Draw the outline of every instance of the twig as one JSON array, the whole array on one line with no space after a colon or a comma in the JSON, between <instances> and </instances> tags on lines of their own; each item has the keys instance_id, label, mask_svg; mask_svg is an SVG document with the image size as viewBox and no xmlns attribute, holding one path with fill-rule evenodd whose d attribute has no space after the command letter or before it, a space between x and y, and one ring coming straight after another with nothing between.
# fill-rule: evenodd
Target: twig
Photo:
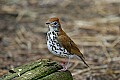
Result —
<instances>
[{"instance_id":1,"label":"twig","mask_svg":"<svg viewBox=\"0 0 120 80\"><path fill-rule=\"evenodd\" d=\"M101 66L94 66L94 67L81 70L79 70L74 73L72 73L72 75L76 75L85 73L86 72L90 72L88 71L93 70L106 69L107 67L107 65L103 65Z\"/></svg>"},{"instance_id":2,"label":"twig","mask_svg":"<svg viewBox=\"0 0 120 80\"><path fill-rule=\"evenodd\" d=\"M119 37L111 44L113 48L118 42L119 44L120 41L120 37Z\"/></svg>"}]
</instances>

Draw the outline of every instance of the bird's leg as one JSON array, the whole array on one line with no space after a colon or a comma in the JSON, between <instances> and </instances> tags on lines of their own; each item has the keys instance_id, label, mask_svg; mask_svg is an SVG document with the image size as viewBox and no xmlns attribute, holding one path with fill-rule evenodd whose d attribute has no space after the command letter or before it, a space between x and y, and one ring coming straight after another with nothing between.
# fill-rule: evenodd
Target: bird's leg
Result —
<instances>
[{"instance_id":1,"label":"bird's leg","mask_svg":"<svg viewBox=\"0 0 120 80\"><path fill-rule=\"evenodd\" d=\"M66 65L65 67L66 61L66 57L64 62L63 60L61 63L61 65L63 68L58 71L66 71L67 69Z\"/></svg>"},{"instance_id":2,"label":"bird's leg","mask_svg":"<svg viewBox=\"0 0 120 80\"><path fill-rule=\"evenodd\" d=\"M65 61L68 63L64 64L63 62L62 67L64 68L58 71L66 71L68 69L70 62L70 57L69 55L68 59L67 61L65 57Z\"/></svg>"},{"instance_id":3,"label":"bird's leg","mask_svg":"<svg viewBox=\"0 0 120 80\"><path fill-rule=\"evenodd\" d=\"M65 67L68 68L70 63L70 57L69 55L67 63Z\"/></svg>"}]
</instances>

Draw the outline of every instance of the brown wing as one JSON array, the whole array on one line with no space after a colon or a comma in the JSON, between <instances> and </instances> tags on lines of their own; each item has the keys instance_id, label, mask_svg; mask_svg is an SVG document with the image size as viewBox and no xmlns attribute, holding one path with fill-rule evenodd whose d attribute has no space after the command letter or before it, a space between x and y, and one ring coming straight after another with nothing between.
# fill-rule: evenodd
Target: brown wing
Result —
<instances>
[{"instance_id":1,"label":"brown wing","mask_svg":"<svg viewBox=\"0 0 120 80\"><path fill-rule=\"evenodd\" d=\"M77 47L77 45L67 36L68 35L64 33L64 34L59 35L58 38L59 43L66 49L69 53L74 54L80 57L85 64L89 67L88 65L84 60L84 56L83 55Z\"/></svg>"},{"instance_id":2,"label":"brown wing","mask_svg":"<svg viewBox=\"0 0 120 80\"><path fill-rule=\"evenodd\" d=\"M77 45L66 35L60 35L59 37L58 35L58 40L59 42L69 53L78 55L79 56L83 57L83 55L79 50L77 47Z\"/></svg>"}]
</instances>

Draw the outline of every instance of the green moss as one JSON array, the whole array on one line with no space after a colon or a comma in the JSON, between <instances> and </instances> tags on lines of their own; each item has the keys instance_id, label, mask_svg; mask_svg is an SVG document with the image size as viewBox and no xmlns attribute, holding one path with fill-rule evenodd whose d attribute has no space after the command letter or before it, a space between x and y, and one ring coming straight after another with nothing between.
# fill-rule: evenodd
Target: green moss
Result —
<instances>
[{"instance_id":1,"label":"green moss","mask_svg":"<svg viewBox=\"0 0 120 80\"><path fill-rule=\"evenodd\" d=\"M71 73L68 71L59 71L61 72L56 72L51 74L47 76L42 78L43 79L37 79L40 80L73 80Z\"/></svg>"},{"instance_id":2,"label":"green moss","mask_svg":"<svg viewBox=\"0 0 120 80\"><path fill-rule=\"evenodd\" d=\"M66 72L62 71L58 72L58 70L62 69L62 66L58 64L57 63L57 62L47 60L43 59L45 60L40 60L26 64L16 68L13 70L13 73L9 73L1 78L4 80L10 80L14 79L17 80L39 80L37 79L42 80L73 80L71 75L69 71L64 71Z\"/></svg>"},{"instance_id":3,"label":"green moss","mask_svg":"<svg viewBox=\"0 0 120 80\"><path fill-rule=\"evenodd\" d=\"M14 72L16 73L8 73L7 75L3 76L4 80L10 80L16 77L18 77L26 72L31 70L44 64L45 63L49 62L49 60L37 60L39 61L32 62L21 66L14 69Z\"/></svg>"}]
</instances>

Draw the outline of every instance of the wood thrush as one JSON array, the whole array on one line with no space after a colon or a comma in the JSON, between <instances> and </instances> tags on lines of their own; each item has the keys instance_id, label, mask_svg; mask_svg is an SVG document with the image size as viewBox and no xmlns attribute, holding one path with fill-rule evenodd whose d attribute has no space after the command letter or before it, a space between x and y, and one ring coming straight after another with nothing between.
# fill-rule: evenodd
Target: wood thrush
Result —
<instances>
[{"instance_id":1,"label":"wood thrush","mask_svg":"<svg viewBox=\"0 0 120 80\"><path fill-rule=\"evenodd\" d=\"M46 24L48 25L49 29L49 31L47 33L47 46L50 52L54 54L55 55L61 56L64 57L68 57L69 59L74 56L76 56L80 58L81 58L81 59L84 63L85 65L86 63L87 67L89 67L87 63L85 62L83 54L81 53L77 46L70 38L66 33L62 30L60 22L58 18L50 18ZM69 61L68 62L69 64Z\"/></svg>"}]
</instances>

